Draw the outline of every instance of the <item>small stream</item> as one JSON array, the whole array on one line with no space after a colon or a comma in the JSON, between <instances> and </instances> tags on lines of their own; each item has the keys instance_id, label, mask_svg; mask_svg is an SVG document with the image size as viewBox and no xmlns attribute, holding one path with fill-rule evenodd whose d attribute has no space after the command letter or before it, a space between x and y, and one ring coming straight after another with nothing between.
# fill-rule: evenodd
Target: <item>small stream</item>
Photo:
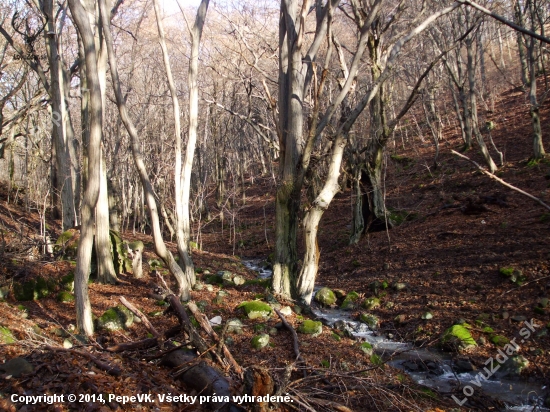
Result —
<instances>
[{"instance_id":1,"label":"small stream","mask_svg":"<svg viewBox=\"0 0 550 412\"><path fill-rule=\"evenodd\" d=\"M506 411L541 411L550 412L550 409L543 407L545 395L549 389L535 382L525 382L517 378L502 378L498 379L493 376L487 380L479 379L478 374L484 371L478 370L469 372L457 373L451 368L452 362L449 354L438 350L416 348L410 343L397 341L389 338L384 334L370 328L365 324L350 317L350 313L337 308L322 308L312 305L313 313L326 325L332 328L337 321L340 329L345 322L345 327L358 339L370 343L373 347L374 351L384 359L392 359L387 363L395 368L402 370L418 383L444 394L457 393L456 388L469 386L479 394L482 390L485 395L506 403ZM257 272L260 278L269 278L272 274L271 268L265 268L265 261L255 259L253 260L243 260L243 264L248 268ZM465 396L462 392L455 395L456 401L460 402L464 400Z\"/></svg>"}]
</instances>

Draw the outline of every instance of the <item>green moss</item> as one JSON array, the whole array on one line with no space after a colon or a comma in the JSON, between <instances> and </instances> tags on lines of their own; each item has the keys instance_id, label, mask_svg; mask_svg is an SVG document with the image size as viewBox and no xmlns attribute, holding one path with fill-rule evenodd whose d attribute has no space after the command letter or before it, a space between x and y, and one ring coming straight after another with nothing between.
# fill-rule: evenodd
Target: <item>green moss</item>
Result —
<instances>
[{"instance_id":1,"label":"green moss","mask_svg":"<svg viewBox=\"0 0 550 412\"><path fill-rule=\"evenodd\" d=\"M16 282L13 284L14 296L17 301L31 301L37 298L35 290L36 283L33 279L29 281L24 283L20 283Z\"/></svg>"},{"instance_id":2,"label":"green moss","mask_svg":"<svg viewBox=\"0 0 550 412\"><path fill-rule=\"evenodd\" d=\"M242 308L250 319L262 318L266 318L270 316L272 312L272 308L266 303L258 301L250 301L246 302L242 302L237 308Z\"/></svg>"},{"instance_id":3,"label":"green moss","mask_svg":"<svg viewBox=\"0 0 550 412\"><path fill-rule=\"evenodd\" d=\"M363 312L360 316L360 321L368 325L371 329L375 329L378 327L379 321L378 317L372 314L364 313Z\"/></svg>"},{"instance_id":4,"label":"green moss","mask_svg":"<svg viewBox=\"0 0 550 412\"><path fill-rule=\"evenodd\" d=\"M336 303L337 298L333 291L329 288L328 287L324 287L320 289L319 289L315 295L315 301L319 302L321 305L326 306L330 306Z\"/></svg>"},{"instance_id":5,"label":"green moss","mask_svg":"<svg viewBox=\"0 0 550 412\"><path fill-rule=\"evenodd\" d=\"M258 350L263 348L269 345L270 339L269 335L267 334L261 334L256 336L251 339L251 345L253 348Z\"/></svg>"},{"instance_id":6,"label":"green moss","mask_svg":"<svg viewBox=\"0 0 550 412\"><path fill-rule=\"evenodd\" d=\"M510 342L509 339L504 336L500 335L494 335L490 337L490 341L495 345L500 347L504 347L506 345Z\"/></svg>"},{"instance_id":7,"label":"green moss","mask_svg":"<svg viewBox=\"0 0 550 412\"><path fill-rule=\"evenodd\" d=\"M351 310L356 308L357 304L357 302L360 298L358 293L353 291L347 294L340 308L344 310Z\"/></svg>"},{"instance_id":8,"label":"green moss","mask_svg":"<svg viewBox=\"0 0 550 412\"><path fill-rule=\"evenodd\" d=\"M465 348L471 346L478 346L468 330L464 325L454 325L447 329L444 333L441 340L442 344L456 346L461 348Z\"/></svg>"},{"instance_id":9,"label":"green moss","mask_svg":"<svg viewBox=\"0 0 550 412\"><path fill-rule=\"evenodd\" d=\"M204 282L207 284L215 285L219 285L223 284L223 278L219 276L215 275L208 275L204 277Z\"/></svg>"},{"instance_id":10,"label":"green moss","mask_svg":"<svg viewBox=\"0 0 550 412\"><path fill-rule=\"evenodd\" d=\"M380 307L380 299L376 297L371 297L366 299L365 299L362 304L362 307L368 310L372 310Z\"/></svg>"},{"instance_id":11,"label":"green moss","mask_svg":"<svg viewBox=\"0 0 550 412\"><path fill-rule=\"evenodd\" d=\"M316 336L320 335L322 332L322 324L320 321L306 320L298 327L298 332L305 334L309 334L315 337Z\"/></svg>"},{"instance_id":12,"label":"green moss","mask_svg":"<svg viewBox=\"0 0 550 412\"><path fill-rule=\"evenodd\" d=\"M143 252L144 248L144 246L143 242L139 241L134 241L129 243L128 245L131 250L136 251Z\"/></svg>"},{"instance_id":13,"label":"green moss","mask_svg":"<svg viewBox=\"0 0 550 412\"><path fill-rule=\"evenodd\" d=\"M499 273L504 276L506 277L510 277L513 273L514 272L514 268L508 267L503 267L499 269Z\"/></svg>"},{"instance_id":14,"label":"green moss","mask_svg":"<svg viewBox=\"0 0 550 412\"><path fill-rule=\"evenodd\" d=\"M0 344L8 344L15 343L17 340L13 335L10 329L6 327L2 326L0 326Z\"/></svg>"},{"instance_id":15,"label":"green moss","mask_svg":"<svg viewBox=\"0 0 550 412\"><path fill-rule=\"evenodd\" d=\"M97 319L97 325L99 329L104 329L113 331L128 328L133 322L134 317L132 313L126 307L122 305L118 305L117 307L111 308L104 312L102 316Z\"/></svg>"},{"instance_id":16,"label":"green moss","mask_svg":"<svg viewBox=\"0 0 550 412\"><path fill-rule=\"evenodd\" d=\"M70 292L74 292L74 272L70 272L70 273L64 276L60 279L60 284L62 288Z\"/></svg>"},{"instance_id":17,"label":"green moss","mask_svg":"<svg viewBox=\"0 0 550 412\"><path fill-rule=\"evenodd\" d=\"M490 334L494 333L494 330L490 327L487 326L483 328L483 332L485 333L489 333Z\"/></svg>"},{"instance_id":18,"label":"green moss","mask_svg":"<svg viewBox=\"0 0 550 412\"><path fill-rule=\"evenodd\" d=\"M263 288L267 288L270 287L271 283L271 279L253 279L249 280L246 280L244 284L245 285L257 285Z\"/></svg>"},{"instance_id":19,"label":"green moss","mask_svg":"<svg viewBox=\"0 0 550 412\"><path fill-rule=\"evenodd\" d=\"M374 351L373 347L370 343L366 342L364 342L360 344L360 348L362 352L369 356L369 357L373 355Z\"/></svg>"},{"instance_id":20,"label":"green moss","mask_svg":"<svg viewBox=\"0 0 550 412\"><path fill-rule=\"evenodd\" d=\"M341 337L337 334L333 332L331 335L332 339L333 339L338 342L341 341Z\"/></svg>"},{"instance_id":21,"label":"green moss","mask_svg":"<svg viewBox=\"0 0 550 412\"><path fill-rule=\"evenodd\" d=\"M257 332L262 332L266 329L266 325L262 323L258 324L256 324L253 326L254 332L259 333Z\"/></svg>"},{"instance_id":22,"label":"green moss","mask_svg":"<svg viewBox=\"0 0 550 412\"><path fill-rule=\"evenodd\" d=\"M75 298L70 292L66 291L62 291L58 293L57 297L57 301L62 302L60 303L71 302L75 300Z\"/></svg>"},{"instance_id":23,"label":"green moss","mask_svg":"<svg viewBox=\"0 0 550 412\"><path fill-rule=\"evenodd\" d=\"M46 297L50 294L50 285L44 278L39 276L36 281L35 290L35 294L37 299L40 299Z\"/></svg>"},{"instance_id":24,"label":"green moss","mask_svg":"<svg viewBox=\"0 0 550 412\"><path fill-rule=\"evenodd\" d=\"M373 354L370 356L370 360L373 365L378 366L383 366L384 364L383 360L382 359L379 355L375 354Z\"/></svg>"}]
</instances>

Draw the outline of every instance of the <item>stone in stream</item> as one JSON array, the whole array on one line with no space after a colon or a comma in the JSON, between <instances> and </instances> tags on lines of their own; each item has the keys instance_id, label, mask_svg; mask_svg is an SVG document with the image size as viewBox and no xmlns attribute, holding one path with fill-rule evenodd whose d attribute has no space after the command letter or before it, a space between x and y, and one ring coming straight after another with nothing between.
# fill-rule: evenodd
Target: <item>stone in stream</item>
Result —
<instances>
[{"instance_id":1,"label":"stone in stream","mask_svg":"<svg viewBox=\"0 0 550 412\"><path fill-rule=\"evenodd\" d=\"M457 360L453 362L452 366L454 371L458 373L472 372L473 371L477 370L477 369L469 360L465 359L457 359Z\"/></svg>"},{"instance_id":2,"label":"stone in stream","mask_svg":"<svg viewBox=\"0 0 550 412\"><path fill-rule=\"evenodd\" d=\"M504 363L500 365L501 367L496 372L496 376L500 378L512 376L519 376L523 370L529 366L529 362L524 356L520 355L516 355L511 357L504 361Z\"/></svg>"},{"instance_id":3,"label":"stone in stream","mask_svg":"<svg viewBox=\"0 0 550 412\"><path fill-rule=\"evenodd\" d=\"M356 292L352 291L347 294L341 306L340 305L340 309L345 310L352 310L356 308L357 307L357 303L359 299L359 294Z\"/></svg>"},{"instance_id":4,"label":"stone in stream","mask_svg":"<svg viewBox=\"0 0 550 412\"><path fill-rule=\"evenodd\" d=\"M333 305L336 303L336 296L333 291L329 288L328 287L324 287L320 289L319 289L315 295L314 299L320 304L325 307Z\"/></svg>"}]
</instances>

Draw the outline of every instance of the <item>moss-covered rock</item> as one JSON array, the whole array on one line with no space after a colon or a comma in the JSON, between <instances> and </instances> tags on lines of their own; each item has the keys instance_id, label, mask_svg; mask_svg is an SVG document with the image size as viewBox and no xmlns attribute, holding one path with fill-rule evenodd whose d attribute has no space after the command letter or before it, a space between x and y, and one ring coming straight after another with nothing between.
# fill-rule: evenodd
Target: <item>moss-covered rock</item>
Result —
<instances>
[{"instance_id":1,"label":"moss-covered rock","mask_svg":"<svg viewBox=\"0 0 550 412\"><path fill-rule=\"evenodd\" d=\"M17 301L31 301L37 298L35 294L35 288L36 284L35 280L31 280L23 283L15 282L13 283L14 296Z\"/></svg>"},{"instance_id":2,"label":"moss-covered rock","mask_svg":"<svg viewBox=\"0 0 550 412\"><path fill-rule=\"evenodd\" d=\"M252 338L251 342L251 346L255 349L258 350L263 348L269 345L270 340L270 336L269 335L264 333L256 336Z\"/></svg>"},{"instance_id":3,"label":"moss-covered rock","mask_svg":"<svg viewBox=\"0 0 550 412\"><path fill-rule=\"evenodd\" d=\"M14 336L9 328L2 326L0 326L0 344L8 344L15 343L17 340Z\"/></svg>"},{"instance_id":4,"label":"moss-covered rock","mask_svg":"<svg viewBox=\"0 0 550 412\"><path fill-rule=\"evenodd\" d=\"M127 328L131 326L134 320L134 316L132 312L122 305L117 306L109 309L103 313L103 315L96 320L96 324L98 329L103 329L113 331Z\"/></svg>"},{"instance_id":5,"label":"moss-covered rock","mask_svg":"<svg viewBox=\"0 0 550 412\"><path fill-rule=\"evenodd\" d=\"M324 288L319 289L315 295L314 299L320 304L323 306L330 306L335 304L337 299L335 294L334 293L331 289L327 287L322 287Z\"/></svg>"},{"instance_id":6,"label":"moss-covered rock","mask_svg":"<svg viewBox=\"0 0 550 412\"><path fill-rule=\"evenodd\" d=\"M447 329L442 336L441 343L445 346L453 348L461 349L465 349L473 346L477 346L477 344L471 335L468 329L464 325L454 325Z\"/></svg>"},{"instance_id":7,"label":"moss-covered rock","mask_svg":"<svg viewBox=\"0 0 550 412\"><path fill-rule=\"evenodd\" d=\"M55 286L51 282L47 282L43 277L39 276L36 280L35 289L36 298L39 299L46 297L50 294L50 292L54 290Z\"/></svg>"},{"instance_id":8,"label":"moss-covered rock","mask_svg":"<svg viewBox=\"0 0 550 412\"><path fill-rule=\"evenodd\" d=\"M360 350L369 357L373 355L374 351L373 347L370 343L366 342L364 342L359 345Z\"/></svg>"},{"instance_id":9,"label":"moss-covered rock","mask_svg":"<svg viewBox=\"0 0 550 412\"><path fill-rule=\"evenodd\" d=\"M70 272L70 273L64 276L60 279L60 284L63 289L73 293L74 289L74 272Z\"/></svg>"},{"instance_id":10,"label":"moss-covered rock","mask_svg":"<svg viewBox=\"0 0 550 412\"><path fill-rule=\"evenodd\" d=\"M521 270L512 268L513 267L503 267L499 269L499 273L503 276L509 279L513 282L519 285L522 285L527 279L527 277Z\"/></svg>"},{"instance_id":11,"label":"moss-covered rock","mask_svg":"<svg viewBox=\"0 0 550 412\"><path fill-rule=\"evenodd\" d=\"M76 258L77 251L79 238L79 231L75 229L68 229L59 236L55 243L54 250L57 254L61 252L64 257L68 259L72 258Z\"/></svg>"},{"instance_id":12,"label":"moss-covered rock","mask_svg":"<svg viewBox=\"0 0 550 412\"><path fill-rule=\"evenodd\" d=\"M60 291L57 296L57 301L63 303L71 302L75 300L75 298L70 292L66 291Z\"/></svg>"},{"instance_id":13,"label":"moss-covered rock","mask_svg":"<svg viewBox=\"0 0 550 412\"><path fill-rule=\"evenodd\" d=\"M136 251L143 252L144 248L144 245L142 241L136 240L138 241L135 241L128 243L128 247L133 251Z\"/></svg>"},{"instance_id":14,"label":"moss-covered rock","mask_svg":"<svg viewBox=\"0 0 550 412\"><path fill-rule=\"evenodd\" d=\"M376 316L372 314L366 313L361 313L360 316L360 321L366 324L372 329L374 329L378 328L379 324L379 318Z\"/></svg>"},{"instance_id":15,"label":"moss-covered rock","mask_svg":"<svg viewBox=\"0 0 550 412\"><path fill-rule=\"evenodd\" d=\"M490 337L490 341L495 345L500 347L504 347L505 345L509 343L509 339L504 336L500 335L494 335Z\"/></svg>"},{"instance_id":16,"label":"moss-covered rock","mask_svg":"<svg viewBox=\"0 0 550 412\"><path fill-rule=\"evenodd\" d=\"M232 319L228 320L227 325L227 331L228 333L241 334L243 333L243 324L241 320L234 318L236 319Z\"/></svg>"},{"instance_id":17,"label":"moss-covered rock","mask_svg":"<svg viewBox=\"0 0 550 412\"><path fill-rule=\"evenodd\" d=\"M9 295L10 291L10 290L9 286L4 286L0 287L0 299L7 299Z\"/></svg>"},{"instance_id":18,"label":"moss-covered rock","mask_svg":"<svg viewBox=\"0 0 550 412\"><path fill-rule=\"evenodd\" d=\"M362 307L368 310L372 310L380 307L380 299L376 297L371 297L365 299L362 304Z\"/></svg>"},{"instance_id":19,"label":"moss-covered rock","mask_svg":"<svg viewBox=\"0 0 550 412\"><path fill-rule=\"evenodd\" d=\"M497 377L518 376L522 373L521 372L529 366L529 362L524 356L520 355L516 355L511 357L504 362L499 369L496 374Z\"/></svg>"},{"instance_id":20,"label":"moss-covered rock","mask_svg":"<svg viewBox=\"0 0 550 412\"><path fill-rule=\"evenodd\" d=\"M323 329L322 328L322 324L320 321L306 320L298 327L298 332L300 333L307 334L311 335L315 337L321 334Z\"/></svg>"},{"instance_id":21,"label":"moss-covered rock","mask_svg":"<svg viewBox=\"0 0 550 412\"><path fill-rule=\"evenodd\" d=\"M272 314L272 309L270 305L266 303L259 301L249 301L245 302L242 302L238 307L244 310L249 319L263 318L267 318Z\"/></svg>"},{"instance_id":22,"label":"moss-covered rock","mask_svg":"<svg viewBox=\"0 0 550 412\"><path fill-rule=\"evenodd\" d=\"M352 291L347 294L341 306L339 307L343 310L352 310L356 308L360 297L358 293L354 291Z\"/></svg>"}]
</instances>

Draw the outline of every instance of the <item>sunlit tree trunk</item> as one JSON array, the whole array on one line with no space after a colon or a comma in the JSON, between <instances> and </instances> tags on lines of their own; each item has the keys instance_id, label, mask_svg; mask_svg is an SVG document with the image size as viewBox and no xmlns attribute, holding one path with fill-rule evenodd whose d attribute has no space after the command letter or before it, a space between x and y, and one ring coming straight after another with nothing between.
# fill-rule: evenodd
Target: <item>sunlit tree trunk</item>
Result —
<instances>
[{"instance_id":1,"label":"sunlit tree trunk","mask_svg":"<svg viewBox=\"0 0 550 412\"><path fill-rule=\"evenodd\" d=\"M102 121L102 103L97 64L97 56L93 33L85 10L79 0L69 0L70 9L84 46L86 69L86 78L90 93L89 106L90 117L89 121L88 170L88 180L82 203L82 219L80 239L77 252L77 265L75 273L75 290L77 321L77 326L80 332L89 336L93 334L93 328L91 306L88 294L88 279L90 271L91 256L93 244L94 220L93 212L99 196L101 151Z\"/></svg>"}]
</instances>

